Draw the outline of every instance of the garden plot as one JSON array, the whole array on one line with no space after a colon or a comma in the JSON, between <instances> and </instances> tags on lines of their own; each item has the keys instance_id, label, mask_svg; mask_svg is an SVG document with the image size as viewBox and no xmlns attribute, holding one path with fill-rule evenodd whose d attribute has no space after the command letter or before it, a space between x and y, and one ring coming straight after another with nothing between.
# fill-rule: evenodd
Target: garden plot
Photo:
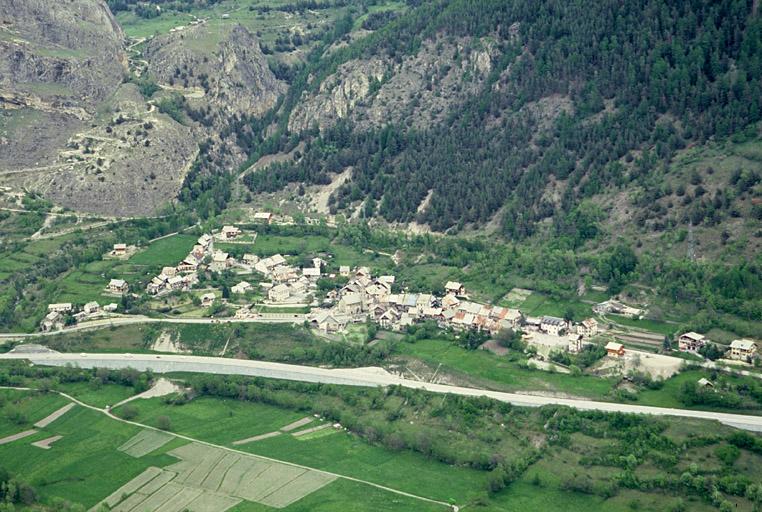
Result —
<instances>
[{"instance_id":1,"label":"garden plot","mask_svg":"<svg viewBox=\"0 0 762 512\"><path fill-rule=\"evenodd\" d=\"M504 299L508 302L512 304L520 304L524 302L533 292L530 290L519 288L513 288L506 295Z\"/></svg>"},{"instance_id":2,"label":"garden plot","mask_svg":"<svg viewBox=\"0 0 762 512\"><path fill-rule=\"evenodd\" d=\"M308 416L285 426L280 429L283 432L289 432L296 429L311 423L315 418Z\"/></svg>"},{"instance_id":3,"label":"garden plot","mask_svg":"<svg viewBox=\"0 0 762 512\"><path fill-rule=\"evenodd\" d=\"M38 428L44 428L46 427L59 418L75 406L75 403L69 403L36 423L34 426Z\"/></svg>"},{"instance_id":4,"label":"garden plot","mask_svg":"<svg viewBox=\"0 0 762 512\"><path fill-rule=\"evenodd\" d=\"M230 452L218 448L191 442L168 453L183 460L178 463L168 467L168 471L177 471L178 475L175 481L191 486L198 486L207 490L223 493L248 500L265 504L272 503L291 503L311 493L334 480L334 476L320 472L258 458L254 456Z\"/></svg>"},{"instance_id":5,"label":"garden plot","mask_svg":"<svg viewBox=\"0 0 762 512\"><path fill-rule=\"evenodd\" d=\"M34 446L43 449L50 449L52 444L53 443L61 439L64 436L56 435L36 442L30 443Z\"/></svg>"},{"instance_id":6,"label":"garden plot","mask_svg":"<svg viewBox=\"0 0 762 512\"><path fill-rule=\"evenodd\" d=\"M0 445L6 444L35 434L38 431L33 429L7 436L3 438L0 438Z\"/></svg>"},{"instance_id":7,"label":"garden plot","mask_svg":"<svg viewBox=\"0 0 762 512\"><path fill-rule=\"evenodd\" d=\"M133 457L138 458L148 454L162 446L174 438L172 435L157 431L145 429L141 431L119 447L118 450L124 452Z\"/></svg>"},{"instance_id":8,"label":"garden plot","mask_svg":"<svg viewBox=\"0 0 762 512\"><path fill-rule=\"evenodd\" d=\"M277 508L283 508L332 482L336 477L327 473L276 462L199 443L189 443L167 453L181 460L163 469L151 467L125 485L91 510L95 511L104 504L115 512L222 512L246 500ZM142 444L146 438L144 430L125 444L126 451Z\"/></svg>"}]
</instances>

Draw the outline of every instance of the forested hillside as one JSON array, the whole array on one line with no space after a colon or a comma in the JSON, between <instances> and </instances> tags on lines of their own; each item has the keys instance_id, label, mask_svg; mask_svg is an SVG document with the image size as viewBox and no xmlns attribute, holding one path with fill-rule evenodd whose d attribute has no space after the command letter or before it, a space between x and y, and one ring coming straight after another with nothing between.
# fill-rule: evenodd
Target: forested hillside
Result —
<instances>
[{"instance_id":1,"label":"forested hillside","mask_svg":"<svg viewBox=\"0 0 762 512\"><path fill-rule=\"evenodd\" d=\"M733 169L733 177L711 177L712 168L679 189L665 179L674 156L734 136L736 142L756 141L762 109L762 25L754 0L691 1L679 2L656 0L431 1L409 1L406 16L384 18L389 22L363 39L321 55L317 49L290 85L288 95L273 115L280 128L272 136L252 141L252 156L292 150L301 140L306 143L294 161L272 165L267 171L248 174L244 180L252 192L273 192L293 183L328 184L335 174L352 167L351 179L338 188L328 201L333 212L352 211L361 206L366 216L376 215L393 222L420 222L442 231L483 224L498 216L502 233L519 240L534 234L545 220L555 233L569 236L576 244L596 235L595 223L605 216L602 198L637 189L639 204L631 199L632 212L640 214L640 226L650 232L692 224L718 225L728 219L762 219L760 172L754 167ZM461 88L478 79L474 68L463 65L475 51L489 54L488 70L476 93L463 101L453 101L441 122L420 126L412 119L428 91L413 91L407 101L409 117L399 115L369 124L351 110L387 108L374 101L402 65L425 48L427 41L435 41L437 50L449 61L425 76L426 89L441 96L447 92L439 81L457 70ZM380 80L373 78L363 97L326 125L288 131L289 119L301 103L323 91L329 78L346 74L345 67L374 58L386 64L386 72Z\"/></svg>"}]
</instances>

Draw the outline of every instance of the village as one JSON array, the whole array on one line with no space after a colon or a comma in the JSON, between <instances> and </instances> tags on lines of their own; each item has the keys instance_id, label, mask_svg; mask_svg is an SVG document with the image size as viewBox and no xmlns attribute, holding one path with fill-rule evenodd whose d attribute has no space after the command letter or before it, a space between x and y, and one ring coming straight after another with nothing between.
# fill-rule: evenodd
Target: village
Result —
<instances>
[{"instance_id":1,"label":"village","mask_svg":"<svg viewBox=\"0 0 762 512\"><path fill-rule=\"evenodd\" d=\"M228 314L218 317L198 317L214 321L263 321L295 323L295 318L326 336L344 333L357 324L375 323L381 330L404 332L413 325L431 321L441 329L459 334L470 330L492 338L504 331L520 334L522 341L534 351L536 361L544 361L554 352L580 353L587 344L603 344L609 359L621 359L646 353L626 350L622 340L601 336L607 329L594 316L578 322L554 316L527 316L520 309L492 305L471 300L468 290L460 282L448 281L440 293L413 293L398 286L394 274L373 276L369 267L341 265L332 269L328 261L318 257L313 258L310 265L296 266L294 255L273 254L264 258L248 251L238 258L214 246L222 244L256 245L257 233L228 224L215 232L202 234L185 257L174 266L166 266L147 283L142 297L157 299L198 289L200 281L208 275L232 274L237 279L226 293L206 287L198 299L200 308L210 308L216 304L226 304ZM40 327L42 332L60 331L75 325L85 326L89 321L128 316L120 313L117 301L102 305L94 300L79 307L71 303L50 304ZM757 358L758 344L752 339L738 339L731 342L724 360L750 364ZM614 314L629 318L640 318L646 311L612 299L593 305L592 312L596 315ZM676 338L678 351L695 355L712 342L701 334L687 331ZM131 291L126 279L112 278L105 285L103 293L121 301L123 297L141 298L141 293ZM136 253L137 248L118 242L104 258L125 259ZM258 212L257 220L265 225L273 221L272 214ZM263 308L277 308L279 314L262 313ZM677 372L679 360L671 365Z\"/></svg>"}]
</instances>

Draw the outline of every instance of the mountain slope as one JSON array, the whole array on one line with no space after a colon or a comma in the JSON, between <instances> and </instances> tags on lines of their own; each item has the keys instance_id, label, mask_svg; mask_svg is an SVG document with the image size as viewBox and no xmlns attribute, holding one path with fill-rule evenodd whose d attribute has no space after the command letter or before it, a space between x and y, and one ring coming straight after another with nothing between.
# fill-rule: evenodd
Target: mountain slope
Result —
<instances>
[{"instance_id":1,"label":"mountain slope","mask_svg":"<svg viewBox=\"0 0 762 512\"><path fill-rule=\"evenodd\" d=\"M607 216L600 208L619 195L632 208L624 222L629 226L651 199L634 199L634 190L663 188L666 167L679 151L736 134L753 142L760 138L753 125L762 118L762 23L752 1L686 2L675 4L655 0L527 2L410 2L416 8L367 37L317 60L295 80L279 114L281 130L268 145L287 153L301 137L306 149L296 162L273 164L268 171L248 174L245 181L254 193L277 191L289 183L328 184L334 175L351 168L351 179L337 189L329 202L333 211L363 212L395 223L421 222L436 230L458 229L497 220L504 235L520 239L543 231L569 238L573 247L595 234L585 226ZM703 196L726 207L715 209L715 226L739 213L753 226L758 221L759 173L750 168L752 186L730 198ZM669 221L675 225L708 224L706 217L683 209ZM704 173L712 190L724 187L709 173ZM587 201L596 206L585 215L578 208ZM405 77L414 69L416 81Z\"/></svg>"}]
</instances>

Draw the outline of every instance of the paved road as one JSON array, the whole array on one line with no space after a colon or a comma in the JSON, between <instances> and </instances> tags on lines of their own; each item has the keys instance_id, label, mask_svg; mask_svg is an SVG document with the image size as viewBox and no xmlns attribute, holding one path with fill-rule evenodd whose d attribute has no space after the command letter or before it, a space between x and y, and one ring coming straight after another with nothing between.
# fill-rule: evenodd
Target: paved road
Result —
<instances>
[{"instance_id":1,"label":"paved road","mask_svg":"<svg viewBox=\"0 0 762 512\"><path fill-rule=\"evenodd\" d=\"M585 410L646 414L713 420L742 429L762 432L762 416L755 416L635 405L537 396L428 383L399 377L380 368L328 369L278 363L210 357L174 355L116 354L27 353L12 353L0 354L0 359L29 359L35 364L59 366L71 364L86 368L101 367L116 369L131 367L142 371L150 369L159 373L174 371L246 375L307 382L359 386L382 386L397 385L439 393L448 393L466 396L484 396L521 406L537 407L552 404L563 405Z\"/></svg>"}]
</instances>

